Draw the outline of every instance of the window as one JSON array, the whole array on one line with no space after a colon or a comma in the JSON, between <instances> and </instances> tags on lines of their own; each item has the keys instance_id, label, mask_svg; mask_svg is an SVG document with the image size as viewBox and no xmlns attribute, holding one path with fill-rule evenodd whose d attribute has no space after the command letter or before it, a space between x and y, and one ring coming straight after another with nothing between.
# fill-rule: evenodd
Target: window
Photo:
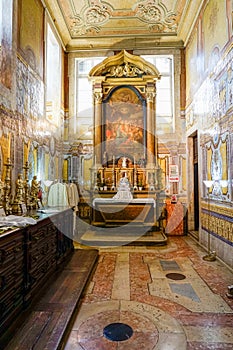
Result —
<instances>
[{"instance_id":1,"label":"window","mask_svg":"<svg viewBox=\"0 0 233 350\"><path fill-rule=\"evenodd\" d=\"M93 107L92 84L88 78L89 73L91 69L99 63L102 62L105 57L96 58L88 58L76 59L76 76L75 83L76 81L75 106L76 117L77 123L78 139L83 140L87 140L92 138L91 130L93 125Z\"/></svg>"},{"instance_id":2,"label":"window","mask_svg":"<svg viewBox=\"0 0 233 350\"><path fill-rule=\"evenodd\" d=\"M172 133L174 125L173 118L173 55L155 55L151 56L141 56L150 63L154 64L161 74L161 78L157 85L156 108L156 132L159 134ZM99 63L103 61L105 57L92 58L76 59L76 70L75 107L78 135L78 139L83 140L91 139L91 134L90 130L93 124L93 107L92 84L88 79L88 75L91 69Z\"/></svg>"},{"instance_id":3,"label":"window","mask_svg":"<svg viewBox=\"0 0 233 350\"><path fill-rule=\"evenodd\" d=\"M0 73L1 71L0 77L0 81L6 88L11 88L12 84L12 28L13 4L13 0L0 0Z\"/></svg>"},{"instance_id":4,"label":"window","mask_svg":"<svg viewBox=\"0 0 233 350\"><path fill-rule=\"evenodd\" d=\"M2 6L2 0L0 0L0 49L1 51L2 42L3 26L3 21L2 19L3 15L2 11L3 13Z\"/></svg>"},{"instance_id":5,"label":"window","mask_svg":"<svg viewBox=\"0 0 233 350\"><path fill-rule=\"evenodd\" d=\"M59 126L60 120L61 114L60 116L61 110L61 51L60 46L50 26L48 24L47 29L47 54L46 59L47 64L46 69L46 116L49 121L56 126Z\"/></svg>"},{"instance_id":6,"label":"window","mask_svg":"<svg viewBox=\"0 0 233 350\"><path fill-rule=\"evenodd\" d=\"M157 89L156 104L156 129L157 134L172 133L174 130L174 125L173 118L174 114L173 91L173 56L169 55L163 55L165 56L158 55L153 56L142 56L145 60L153 64L157 68L161 75L161 79L156 84Z\"/></svg>"}]
</instances>

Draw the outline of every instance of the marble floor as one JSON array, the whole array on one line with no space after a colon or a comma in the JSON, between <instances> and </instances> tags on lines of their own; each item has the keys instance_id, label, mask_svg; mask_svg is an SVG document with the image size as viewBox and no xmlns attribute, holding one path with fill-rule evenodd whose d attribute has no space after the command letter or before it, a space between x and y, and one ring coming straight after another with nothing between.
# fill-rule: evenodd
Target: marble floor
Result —
<instances>
[{"instance_id":1,"label":"marble floor","mask_svg":"<svg viewBox=\"0 0 233 350\"><path fill-rule=\"evenodd\" d=\"M210 262L204 261L203 256L207 253L189 236L169 237L167 245L154 247L126 246L99 249L99 262L84 296L64 350L185 350L213 349L214 350L233 349L233 300L227 296L228 286L233 284L233 273L219 261Z\"/></svg>"}]
</instances>

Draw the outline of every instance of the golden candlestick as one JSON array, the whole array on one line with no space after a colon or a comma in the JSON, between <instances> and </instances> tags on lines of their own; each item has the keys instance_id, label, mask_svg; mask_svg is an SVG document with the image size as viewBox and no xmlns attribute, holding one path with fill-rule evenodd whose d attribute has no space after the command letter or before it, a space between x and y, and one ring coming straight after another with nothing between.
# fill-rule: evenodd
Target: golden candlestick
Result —
<instances>
[{"instance_id":1,"label":"golden candlestick","mask_svg":"<svg viewBox=\"0 0 233 350\"><path fill-rule=\"evenodd\" d=\"M24 172L24 195L25 201L27 208L30 208L30 187L29 183L28 172L29 168L28 161L26 161L24 167L23 166Z\"/></svg>"},{"instance_id":2,"label":"golden candlestick","mask_svg":"<svg viewBox=\"0 0 233 350\"><path fill-rule=\"evenodd\" d=\"M6 166L6 174L4 182L4 189L3 204L6 215L10 214L12 213L12 209L10 204L11 188L11 169L12 165L9 157L8 156L7 161L4 165Z\"/></svg>"}]
</instances>

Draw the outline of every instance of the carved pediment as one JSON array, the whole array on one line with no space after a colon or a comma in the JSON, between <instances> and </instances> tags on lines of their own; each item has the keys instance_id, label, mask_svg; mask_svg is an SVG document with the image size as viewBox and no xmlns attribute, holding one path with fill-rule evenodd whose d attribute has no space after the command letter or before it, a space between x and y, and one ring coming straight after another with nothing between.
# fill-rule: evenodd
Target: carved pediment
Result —
<instances>
[{"instance_id":1,"label":"carved pediment","mask_svg":"<svg viewBox=\"0 0 233 350\"><path fill-rule=\"evenodd\" d=\"M89 75L90 77L101 76L121 78L130 78L141 77L146 75L153 76L158 79L160 78L160 74L156 68L156 67L139 56L133 55L126 51L127 50L123 50L118 54L107 58L97 65L90 71Z\"/></svg>"}]
</instances>

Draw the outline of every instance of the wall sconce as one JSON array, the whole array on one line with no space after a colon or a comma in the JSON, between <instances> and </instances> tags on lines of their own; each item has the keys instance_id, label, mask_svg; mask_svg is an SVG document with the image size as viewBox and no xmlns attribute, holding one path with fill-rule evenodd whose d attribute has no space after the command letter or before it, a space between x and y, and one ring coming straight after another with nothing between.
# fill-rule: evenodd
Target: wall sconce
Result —
<instances>
[{"instance_id":1,"label":"wall sconce","mask_svg":"<svg viewBox=\"0 0 233 350\"><path fill-rule=\"evenodd\" d=\"M228 180L220 180L219 183L220 181L220 186L223 188L228 188Z\"/></svg>"},{"instance_id":2,"label":"wall sconce","mask_svg":"<svg viewBox=\"0 0 233 350\"><path fill-rule=\"evenodd\" d=\"M203 182L207 189L208 207L208 245L207 250L208 248L208 254L203 257L203 260L208 261L215 261L216 259L216 252L214 251L210 251L210 240L209 223L210 209L210 205L209 188L213 186L214 181L208 180L204 180Z\"/></svg>"}]
</instances>

